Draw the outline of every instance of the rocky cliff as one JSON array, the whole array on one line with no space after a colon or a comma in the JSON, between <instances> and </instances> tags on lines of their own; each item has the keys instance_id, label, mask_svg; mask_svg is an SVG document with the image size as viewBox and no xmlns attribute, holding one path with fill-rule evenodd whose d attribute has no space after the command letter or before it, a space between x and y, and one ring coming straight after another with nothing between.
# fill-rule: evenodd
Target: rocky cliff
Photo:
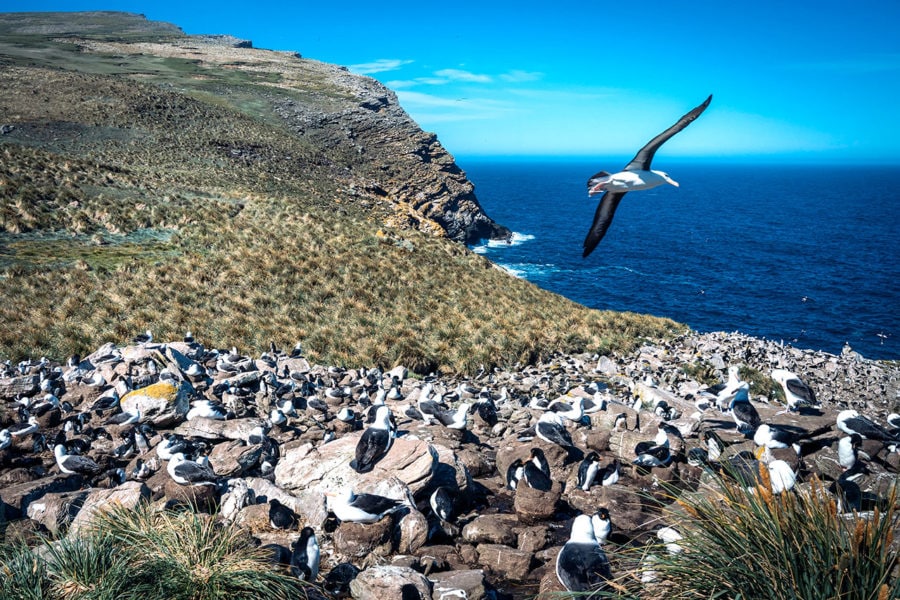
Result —
<instances>
[{"instance_id":1,"label":"rocky cliff","mask_svg":"<svg viewBox=\"0 0 900 600\"><path fill-rule=\"evenodd\" d=\"M266 120L297 135L297 142L314 146L319 165L328 167L352 196L385 201L393 208L392 223L413 227L463 243L507 237L511 233L484 213L464 172L432 133L425 132L404 112L393 92L375 80L350 73L343 67L302 58L298 53L278 52L253 48L252 42L225 35L187 36L174 25L149 21L140 15L106 12L68 14L22 13L0 16L0 30L8 41L2 45L7 65L49 67L156 83L177 92L218 95L245 114ZM233 159L262 160L265 156L246 148L227 148ZM139 121L125 119L112 124L117 128L142 126ZM13 119L6 140L18 139ZM69 95L73 108L86 98ZM75 122L80 111L71 111Z\"/></svg>"}]
</instances>

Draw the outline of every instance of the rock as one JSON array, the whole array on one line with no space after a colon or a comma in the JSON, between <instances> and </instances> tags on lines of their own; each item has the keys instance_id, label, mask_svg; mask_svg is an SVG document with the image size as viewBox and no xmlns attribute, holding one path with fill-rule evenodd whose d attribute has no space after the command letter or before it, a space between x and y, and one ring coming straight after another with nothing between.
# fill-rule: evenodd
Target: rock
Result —
<instances>
[{"instance_id":1,"label":"rock","mask_svg":"<svg viewBox=\"0 0 900 600\"><path fill-rule=\"evenodd\" d=\"M552 600L560 598L567 591L557 577L555 569L548 569L541 578L539 586L539 592L534 600ZM554 566L555 564L555 555L554 557Z\"/></svg>"},{"instance_id":2,"label":"rock","mask_svg":"<svg viewBox=\"0 0 900 600\"><path fill-rule=\"evenodd\" d=\"M5 518L9 521L26 517L29 505L49 493L71 492L81 488L83 481L79 475L65 475L59 474L36 480L0 488L0 498L4 504Z\"/></svg>"},{"instance_id":3,"label":"rock","mask_svg":"<svg viewBox=\"0 0 900 600\"><path fill-rule=\"evenodd\" d=\"M238 476L258 465L264 447L260 444L248 446L243 441L233 440L217 444L209 455L210 464L217 475L228 477Z\"/></svg>"},{"instance_id":4,"label":"rock","mask_svg":"<svg viewBox=\"0 0 900 600\"><path fill-rule=\"evenodd\" d=\"M426 489L430 482L437 461L433 448L423 441L399 438L394 441L387 455L379 461L371 472L363 474L356 473L349 465L354 453L360 433L354 433L316 448L308 444L287 451L275 468L275 482L278 486L299 496L306 494L318 494L321 498L326 492L342 489L348 485L357 493L364 492L377 494L406 501L408 492L417 493Z\"/></svg>"},{"instance_id":5,"label":"rock","mask_svg":"<svg viewBox=\"0 0 900 600\"><path fill-rule=\"evenodd\" d=\"M488 543L514 546L517 542L517 536L514 528L518 523L514 515L502 514L481 515L465 525L462 530L463 539L473 544Z\"/></svg>"},{"instance_id":6,"label":"rock","mask_svg":"<svg viewBox=\"0 0 900 600\"><path fill-rule=\"evenodd\" d=\"M26 512L29 518L39 523L51 533L55 535L65 531L80 509L89 492L85 489L72 492L48 493L39 499L32 502L28 505Z\"/></svg>"},{"instance_id":7,"label":"rock","mask_svg":"<svg viewBox=\"0 0 900 600\"><path fill-rule=\"evenodd\" d=\"M234 522L239 526L254 535L262 533L268 533L272 531L269 516L269 507L268 503L262 503L260 504L251 504L240 509L235 516Z\"/></svg>"},{"instance_id":8,"label":"rock","mask_svg":"<svg viewBox=\"0 0 900 600\"><path fill-rule=\"evenodd\" d=\"M40 388L39 386L40 378L38 375L29 375L9 378L0 378L0 400L14 400L19 396L28 397L38 392Z\"/></svg>"},{"instance_id":9,"label":"rock","mask_svg":"<svg viewBox=\"0 0 900 600\"><path fill-rule=\"evenodd\" d=\"M468 600L483 600L486 596L486 591L484 571L480 569L469 569L467 570L456 570L434 573L429 575L433 588L432 597L436 599L443 599L464 598Z\"/></svg>"},{"instance_id":10,"label":"rock","mask_svg":"<svg viewBox=\"0 0 900 600\"><path fill-rule=\"evenodd\" d=\"M165 496L171 501L181 504L186 504L197 507L198 510L211 513L216 511L219 504L219 490L215 484L182 485L169 478L164 487Z\"/></svg>"},{"instance_id":11,"label":"rock","mask_svg":"<svg viewBox=\"0 0 900 600\"><path fill-rule=\"evenodd\" d=\"M411 509L408 513L401 517L397 526L400 533L400 539L397 547L397 551L404 554L413 553L425 544L428 538L429 524L427 518L419 510Z\"/></svg>"},{"instance_id":12,"label":"rock","mask_svg":"<svg viewBox=\"0 0 900 600\"><path fill-rule=\"evenodd\" d=\"M525 484L519 484L515 492L514 508L518 519L524 524L532 524L550 519L555 513L557 504L560 499L560 493L555 486L553 490L546 492L534 489Z\"/></svg>"},{"instance_id":13,"label":"rock","mask_svg":"<svg viewBox=\"0 0 900 600\"><path fill-rule=\"evenodd\" d=\"M69 528L69 532L76 535L80 532L89 529L93 524L94 520L101 511L115 506L129 509L137 506L139 502L150 500L150 490L139 481L127 481L113 489L95 489L88 494Z\"/></svg>"},{"instance_id":14,"label":"rock","mask_svg":"<svg viewBox=\"0 0 900 600\"><path fill-rule=\"evenodd\" d=\"M618 371L618 367L613 359L604 355L599 358L594 371L609 376L615 375Z\"/></svg>"},{"instance_id":15,"label":"rock","mask_svg":"<svg viewBox=\"0 0 900 600\"><path fill-rule=\"evenodd\" d=\"M245 418L222 420L199 417L188 421L184 421L175 428L175 432L186 437L197 437L214 440L246 440L253 434L257 433L261 427L265 428L265 420L258 418Z\"/></svg>"},{"instance_id":16,"label":"rock","mask_svg":"<svg viewBox=\"0 0 900 600\"><path fill-rule=\"evenodd\" d=\"M186 415L190 407L189 402L190 394L192 389L189 383L183 382L176 386L166 381L162 381L146 387L134 390L124 395L119 402L124 411L132 412L140 411L143 419L150 422L157 428L163 428L172 426Z\"/></svg>"},{"instance_id":17,"label":"rock","mask_svg":"<svg viewBox=\"0 0 900 600\"><path fill-rule=\"evenodd\" d=\"M363 600L382 599L426 600L432 598L431 582L423 575L408 567L390 566L372 566L359 573L350 585L352 597Z\"/></svg>"},{"instance_id":18,"label":"rock","mask_svg":"<svg viewBox=\"0 0 900 600\"><path fill-rule=\"evenodd\" d=\"M494 466L485 454L468 448L462 448L455 452L457 459L468 471L472 477L478 478L490 475L494 471Z\"/></svg>"},{"instance_id":19,"label":"rock","mask_svg":"<svg viewBox=\"0 0 900 600\"><path fill-rule=\"evenodd\" d=\"M577 444L589 451L595 451L601 453L606 452L610 446L611 431L607 429L606 430L598 429L592 427L578 431L573 439Z\"/></svg>"},{"instance_id":20,"label":"rock","mask_svg":"<svg viewBox=\"0 0 900 600\"><path fill-rule=\"evenodd\" d=\"M530 526L528 527L520 527L516 528L517 540L517 548L522 551L534 553L539 551L545 548L549 542L550 538L549 529L545 526Z\"/></svg>"},{"instance_id":21,"label":"rock","mask_svg":"<svg viewBox=\"0 0 900 600\"><path fill-rule=\"evenodd\" d=\"M520 550L501 544L479 544L477 548L479 565L509 579L520 581L526 579L531 567L533 553Z\"/></svg>"},{"instance_id":22,"label":"rock","mask_svg":"<svg viewBox=\"0 0 900 600\"><path fill-rule=\"evenodd\" d=\"M97 400L104 391L104 387L88 385L77 383L67 383L65 392L60 398L61 401L66 401L70 403L74 406L80 406L89 407Z\"/></svg>"},{"instance_id":23,"label":"rock","mask_svg":"<svg viewBox=\"0 0 900 600\"><path fill-rule=\"evenodd\" d=\"M277 500L305 519L306 523L316 528L320 527L327 517L324 496L309 494L294 495L282 489L266 479L262 478L250 477L245 480L257 503L266 503L273 499Z\"/></svg>"},{"instance_id":24,"label":"rock","mask_svg":"<svg viewBox=\"0 0 900 600\"><path fill-rule=\"evenodd\" d=\"M19 519L5 523L3 534L3 538L6 543L12 545L22 543L32 547L40 543L42 539L46 537L47 532L39 522L29 519Z\"/></svg>"},{"instance_id":25,"label":"rock","mask_svg":"<svg viewBox=\"0 0 900 600\"><path fill-rule=\"evenodd\" d=\"M345 559L353 560L366 559L370 561L378 556L385 556L391 553L391 540L393 528L393 516L389 515L374 523L367 524L347 522L341 523L333 535L335 552Z\"/></svg>"}]
</instances>

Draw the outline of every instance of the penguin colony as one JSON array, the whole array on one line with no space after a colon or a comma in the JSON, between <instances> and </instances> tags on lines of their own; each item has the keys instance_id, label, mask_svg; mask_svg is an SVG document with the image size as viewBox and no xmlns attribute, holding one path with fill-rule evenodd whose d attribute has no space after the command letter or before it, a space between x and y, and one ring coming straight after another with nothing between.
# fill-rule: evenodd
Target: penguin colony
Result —
<instances>
[{"instance_id":1,"label":"penguin colony","mask_svg":"<svg viewBox=\"0 0 900 600\"><path fill-rule=\"evenodd\" d=\"M879 418L845 406L829 423L813 386L799 374L779 366L768 371L786 399L777 405L753 392L740 375L739 365L731 365L721 384L676 390L647 376L626 382L563 356L565 376L549 376L540 372L482 372L472 378L406 377L404 372L370 369L310 368L299 345L287 353L273 345L257 359L231 350L206 349L190 334L177 343L159 343L148 330L125 349L108 344L89 357L73 356L63 365L45 359L0 365L2 381L33 378L36 388L9 399L6 423L0 431L0 464L4 468L36 468L51 456L58 473L79 478L84 487L115 486L127 481L148 481L160 473L185 490L215 489L222 500L219 513L228 521L246 507L265 504L268 527L289 537L286 546L273 545L273 557L292 574L340 596L363 566L337 560L319 547L344 522L368 527L418 511L427 517L427 543L450 543L499 497L513 498L516 512L528 496L547 510L543 521L554 523L560 548L551 567L558 589L581 592L603 589L615 575L616 515L626 511L614 490L627 486L653 490L680 479L725 478L752 491L767 481L773 493L792 493L810 472L806 459L827 450L835 463L830 489L844 499L843 510L864 510L878 503L877 495L860 492L858 483L875 461L889 472L899 461L893 458L900 443L900 416L892 414ZM280 458L280 441L299 434L316 448L353 432L359 437L348 465L358 475L390 476L380 470L398 439L445 438L484 449L501 483L493 489L441 480L415 496L390 497L348 484L327 491L325 505L331 524L317 530L285 498L258 498L244 480L219 475L210 460L214 443L158 426L157 416L122 403L129 393L162 383L191 389L181 422L229 421L253 417L262 422L238 441L262 449L249 474L272 480ZM656 541L672 553L682 551L682 534L663 523L654 526ZM77 390L91 401L73 402L71 391ZM489 448L492 439L503 439L504 448Z\"/></svg>"}]
</instances>

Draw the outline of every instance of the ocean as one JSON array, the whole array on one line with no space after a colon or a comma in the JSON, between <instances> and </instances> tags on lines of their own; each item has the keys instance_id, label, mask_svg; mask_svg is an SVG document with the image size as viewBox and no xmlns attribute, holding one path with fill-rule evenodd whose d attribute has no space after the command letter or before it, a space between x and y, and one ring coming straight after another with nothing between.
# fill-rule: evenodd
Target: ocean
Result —
<instances>
[{"instance_id":1,"label":"ocean","mask_svg":"<svg viewBox=\"0 0 900 600\"><path fill-rule=\"evenodd\" d=\"M486 214L515 232L512 243L490 242L472 248L509 272L589 307L669 317L699 331L736 331L809 349L840 353L845 342L868 359L900 359L900 167L840 166L720 165L656 161L655 168L665 170L681 187L667 186L626 194L605 237L590 257L582 259L582 244L600 197L587 198L586 179L597 171L618 169L626 160L605 161L459 159Z\"/></svg>"}]
</instances>

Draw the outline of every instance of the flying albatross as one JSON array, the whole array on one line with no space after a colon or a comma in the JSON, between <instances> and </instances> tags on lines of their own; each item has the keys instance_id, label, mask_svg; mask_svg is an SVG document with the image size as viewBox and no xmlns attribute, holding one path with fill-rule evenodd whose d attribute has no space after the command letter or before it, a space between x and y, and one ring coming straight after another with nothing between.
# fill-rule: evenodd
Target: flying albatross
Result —
<instances>
[{"instance_id":1,"label":"flying albatross","mask_svg":"<svg viewBox=\"0 0 900 600\"><path fill-rule=\"evenodd\" d=\"M712 94L704 102L683 116L678 122L655 137L641 149L622 171L612 174L601 171L592 176L587 183L589 196L605 191L596 210L591 228L584 242L583 257L587 257L596 247L604 236L610 225L617 207L627 192L649 189L668 183L677 187L678 183L673 180L664 172L651 170L650 166L655 153L663 143L685 128L701 114L711 102Z\"/></svg>"}]
</instances>

